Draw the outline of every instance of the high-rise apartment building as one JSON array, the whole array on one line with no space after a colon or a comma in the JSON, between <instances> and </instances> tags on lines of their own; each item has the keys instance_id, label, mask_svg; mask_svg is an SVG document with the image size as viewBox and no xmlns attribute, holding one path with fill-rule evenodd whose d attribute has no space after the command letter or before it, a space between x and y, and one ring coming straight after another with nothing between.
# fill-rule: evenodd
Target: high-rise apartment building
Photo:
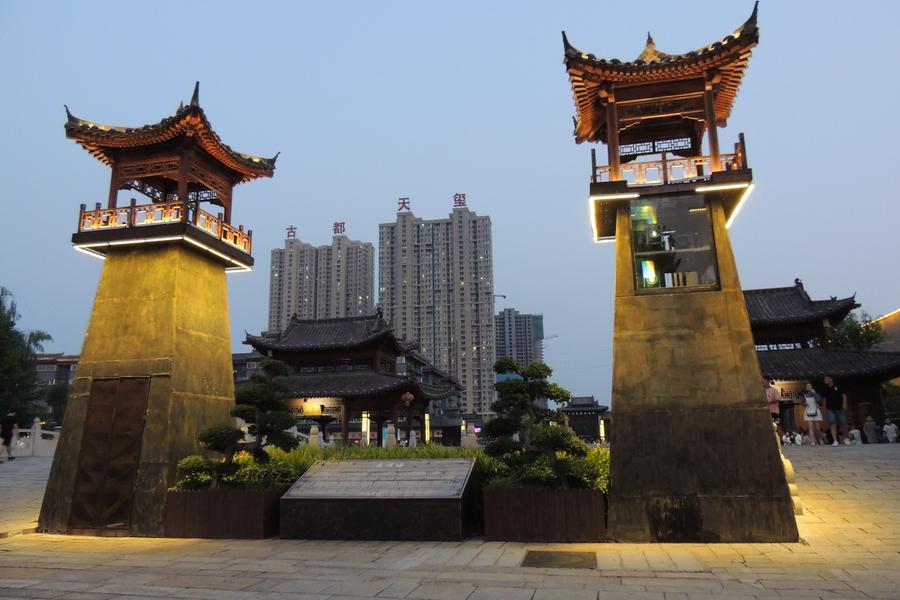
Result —
<instances>
[{"instance_id":1,"label":"high-rise apartment building","mask_svg":"<svg viewBox=\"0 0 900 600\"><path fill-rule=\"evenodd\" d=\"M543 315L521 314L515 309L507 308L495 316L496 348L497 358L513 357L520 365L527 365L533 362L543 361Z\"/></svg>"},{"instance_id":2,"label":"high-rise apartment building","mask_svg":"<svg viewBox=\"0 0 900 600\"><path fill-rule=\"evenodd\" d=\"M373 286L374 282L374 248L372 243L352 240L344 235L334 235L330 246L325 245L316 247L293 237L286 238L284 249L272 249L271 258L269 315L268 328L269 332L284 331L293 314L302 319L322 319L372 314L374 310Z\"/></svg>"},{"instance_id":3,"label":"high-rise apartment building","mask_svg":"<svg viewBox=\"0 0 900 600\"><path fill-rule=\"evenodd\" d=\"M464 387L462 406L466 412L488 413L495 396L493 365L495 361L494 300L491 220L486 216L480 216L466 208L464 194L454 196L454 208L448 218L432 220L417 219L408 207L408 199L402 199L395 223L387 223L379 225L379 303L398 336L420 344L420 351L430 362L449 373Z\"/></svg>"}]
</instances>

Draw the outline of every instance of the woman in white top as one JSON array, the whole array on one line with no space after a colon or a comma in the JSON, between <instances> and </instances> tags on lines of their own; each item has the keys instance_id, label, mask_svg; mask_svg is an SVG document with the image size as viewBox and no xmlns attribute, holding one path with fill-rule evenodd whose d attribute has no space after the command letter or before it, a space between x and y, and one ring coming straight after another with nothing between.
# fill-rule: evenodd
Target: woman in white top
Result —
<instances>
[{"instance_id":1,"label":"woman in white top","mask_svg":"<svg viewBox=\"0 0 900 600\"><path fill-rule=\"evenodd\" d=\"M824 434L821 429L821 425L823 421L823 417L821 409L822 400L822 396L816 392L811 383L807 383L804 395L804 418L807 423L810 436L812 440L812 445L825 444L825 439Z\"/></svg>"}]
</instances>

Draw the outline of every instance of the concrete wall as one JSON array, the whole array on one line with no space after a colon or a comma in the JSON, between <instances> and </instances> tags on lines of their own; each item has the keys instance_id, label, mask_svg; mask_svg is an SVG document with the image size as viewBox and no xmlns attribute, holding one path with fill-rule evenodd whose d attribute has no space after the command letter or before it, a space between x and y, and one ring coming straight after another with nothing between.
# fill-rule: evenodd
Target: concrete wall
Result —
<instances>
[{"instance_id":1,"label":"concrete wall","mask_svg":"<svg viewBox=\"0 0 900 600\"><path fill-rule=\"evenodd\" d=\"M111 251L104 264L71 396L41 513L40 529L54 531L67 530L92 381L97 378L149 377L149 396L131 515L131 534L161 535L165 492L172 482L177 461L200 450L196 438L200 430L215 424L233 424L228 412L234 401L234 394L225 275L222 265L183 245L149 246Z\"/></svg>"}]
</instances>

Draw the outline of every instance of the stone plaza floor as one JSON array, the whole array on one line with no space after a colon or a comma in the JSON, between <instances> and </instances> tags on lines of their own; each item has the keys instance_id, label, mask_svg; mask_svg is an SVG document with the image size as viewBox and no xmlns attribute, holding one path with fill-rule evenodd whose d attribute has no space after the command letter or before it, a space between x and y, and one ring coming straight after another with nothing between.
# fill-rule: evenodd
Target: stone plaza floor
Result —
<instances>
[{"instance_id":1,"label":"stone plaza floor","mask_svg":"<svg viewBox=\"0 0 900 600\"><path fill-rule=\"evenodd\" d=\"M480 538L459 543L415 542L329 542L286 540L245 541L79 537L23 533L0 538L0 598L155 598L341 600L388 598L467 600L507 599L514 600L673 600L779 598L859 598L900 599L900 444L856 447L787 448L785 453L793 462L805 512L798 519L802 542L794 544L576 544L556 545L483 542ZM33 529L50 460L23 459L0 465L0 533ZM529 568L519 566L528 550L566 550L596 553L597 569Z\"/></svg>"}]
</instances>

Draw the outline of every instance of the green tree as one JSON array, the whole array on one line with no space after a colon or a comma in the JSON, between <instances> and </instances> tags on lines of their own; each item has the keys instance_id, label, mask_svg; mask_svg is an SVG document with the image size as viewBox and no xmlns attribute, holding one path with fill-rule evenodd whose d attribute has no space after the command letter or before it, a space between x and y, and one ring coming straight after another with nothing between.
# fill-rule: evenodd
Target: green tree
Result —
<instances>
[{"instance_id":1,"label":"green tree","mask_svg":"<svg viewBox=\"0 0 900 600\"><path fill-rule=\"evenodd\" d=\"M545 399L563 403L567 402L571 396L570 392L554 383L547 381L552 374L552 369L543 362L535 362L523 367L514 358L502 358L495 363L494 370L497 374L511 375L511 378L495 383L498 399L490 406L498 416L487 424L487 436L499 438L518 432L522 441L529 446L533 427L549 416L551 412L540 407L537 401Z\"/></svg>"},{"instance_id":2,"label":"green tree","mask_svg":"<svg viewBox=\"0 0 900 600\"><path fill-rule=\"evenodd\" d=\"M879 322L873 320L866 312L861 312L858 317L854 310L839 324L829 330L826 340L829 347L862 350L869 350L884 340L885 335Z\"/></svg>"},{"instance_id":3,"label":"green tree","mask_svg":"<svg viewBox=\"0 0 900 600\"><path fill-rule=\"evenodd\" d=\"M43 388L41 395L44 401L51 410L51 419L58 425L62 425L69 396L69 386L68 382L60 382Z\"/></svg>"},{"instance_id":4,"label":"green tree","mask_svg":"<svg viewBox=\"0 0 900 600\"><path fill-rule=\"evenodd\" d=\"M511 358L504 358L495 363L495 372L512 376L495 384L499 399L490 406L498 416L486 424L486 435L495 439L484 449L487 454L497 459L494 485L505 485L570 489L607 489L609 456L606 449L588 447L567 425L564 414L541 408L537 400L547 399L565 404L570 398L570 392L548 380L553 370L541 361L524 367Z\"/></svg>"},{"instance_id":5,"label":"green tree","mask_svg":"<svg viewBox=\"0 0 900 600\"><path fill-rule=\"evenodd\" d=\"M882 385L882 397L884 410L887 415L896 419L900 414L900 386L887 382Z\"/></svg>"},{"instance_id":6,"label":"green tree","mask_svg":"<svg viewBox=\"0 0 900 600\"><path fill-rule=\"evenodd\" d=\"M265 446L274 446L287 451L297 446L297 440L284 431L295 425L295 420L284 402L289 393L285 387L276 381L276 378L289 375L289 369L283 362L272 360L263 360L260 364L262 372L253 375L248 383L239 386L236 392L236 405L232 410L232 416L240 418L249 424L249 433L257 438L249 448L257 458L264 460L268 455L262 451Z\"/></svg>"},{"instance_id":7,"label":"green tree","mask_svg":"<svg viewBox=\"0 0 900 600\"><path fill-rule=\"evenodd\" d=\"M43 351L43 343L52 339L50 335L42 331L23 332L15 327L20 317L11 292L4 287L0 287L0 410L4 415L11 408L15 409L21 422L25 422L34 417L37 411L34 405L37 395L36 385L35 354Z\"/></svg>"}]
</instances>

